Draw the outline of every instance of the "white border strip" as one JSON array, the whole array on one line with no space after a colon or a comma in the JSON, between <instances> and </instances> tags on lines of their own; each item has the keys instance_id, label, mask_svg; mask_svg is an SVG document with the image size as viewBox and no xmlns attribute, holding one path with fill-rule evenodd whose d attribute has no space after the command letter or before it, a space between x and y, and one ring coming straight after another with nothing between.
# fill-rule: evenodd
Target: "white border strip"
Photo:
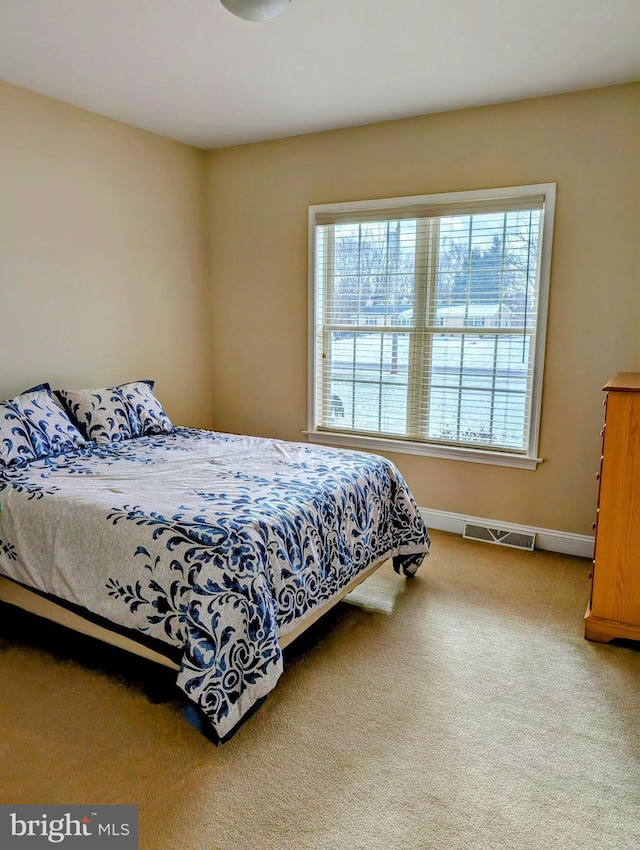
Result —
<instances>
[{"instance_id":1,"label":"white border strip","mask_svg":"<svg viewBox=\"0 0 640 850\"><path fill-rule=\"evenodd\" d=\"M594 538L587 535L573 534L556 530L514 524L497 520L464 515L457 513L420 507L420 512L428 528L462 534L465 522L518 532L536 534L536 548L540 549L592 559L594 551Z\"/></svg>"}]
</instances>

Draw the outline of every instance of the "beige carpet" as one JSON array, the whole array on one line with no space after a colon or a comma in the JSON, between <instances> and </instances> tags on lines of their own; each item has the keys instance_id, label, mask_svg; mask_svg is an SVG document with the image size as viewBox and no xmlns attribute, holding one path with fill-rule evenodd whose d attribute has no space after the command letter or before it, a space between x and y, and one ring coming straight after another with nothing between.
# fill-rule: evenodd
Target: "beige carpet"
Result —
<instances>
[{"instance_id":1,"label":"beige carpet","mask_svg":"<svg viewBox=\"0 0 640 850\"><path fill-rule=\"evenodd\" d=\"M144 693L149 687L148 665L128 662L123 673L121 654L100 646L101 662L91 665L92 643L48 626L29 638L24 617L0 608L0 803L134 803L140 806L141 850L469 850L558 848L596 850L640 847L640 652L635 644L600 646L584 641L582 619L588 596L588 561L545 553L526 554L435 533L432 554L412 582L398 577L386 566L359 588L352 604L342 604L288 651L286 670L275 692L231 742L217 749L183 721L174 700L153 704ZM163 677L155 696L170 688Z\"/></svg>"}]
</instances>

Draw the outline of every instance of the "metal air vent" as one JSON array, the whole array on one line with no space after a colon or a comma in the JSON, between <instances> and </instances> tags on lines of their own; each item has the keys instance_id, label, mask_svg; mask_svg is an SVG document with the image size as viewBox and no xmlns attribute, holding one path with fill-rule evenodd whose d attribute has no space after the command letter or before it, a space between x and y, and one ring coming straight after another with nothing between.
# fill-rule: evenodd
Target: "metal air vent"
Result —
<instances>
[{"instance_id":1,"label":"metal air vent","mask_svg":"<svg viewBox=\"0 0 640 850\"><path fill-rule=\"evenodd\" d=\"M528 551L533 551L535 547L535 534L517 531L497 529L470 523L465 523L463 534L463 538L490 543L498 545L522 549Z\"/></svg>"}]
</instances>

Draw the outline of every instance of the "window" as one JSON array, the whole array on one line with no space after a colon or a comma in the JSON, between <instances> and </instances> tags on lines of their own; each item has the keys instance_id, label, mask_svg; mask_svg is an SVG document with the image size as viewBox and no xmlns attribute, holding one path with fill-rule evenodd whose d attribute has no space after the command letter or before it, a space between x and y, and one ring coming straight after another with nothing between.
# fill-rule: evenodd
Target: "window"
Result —
<instances>
[{"instance_id":1,"label":"window","mask_svg":"<svg viewBox=\"0 0 640 850\"><path fill-rule=\"evenodd\" d=\"M536 466L555 184L310 207L310 359L309 440L457 458L531 468Z\"/></svg>"}]
</instances>

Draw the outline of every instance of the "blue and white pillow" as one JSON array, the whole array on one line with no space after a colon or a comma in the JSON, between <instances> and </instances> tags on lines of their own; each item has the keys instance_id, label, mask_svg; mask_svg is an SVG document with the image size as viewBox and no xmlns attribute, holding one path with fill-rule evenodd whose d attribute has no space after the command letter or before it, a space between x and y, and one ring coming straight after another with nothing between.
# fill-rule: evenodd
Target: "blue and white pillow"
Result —
<instances>
[{"instance_id":1,"label":"blue and white pillow","mask_svg":"<svg viewBox=\"0 0 640 850\"><path fill-rule=\"evenodd\" d=\"M37 459L36 451L30 434L27 425L21 417L14 399L10 399L0 403L0 468L14 466L25 462L29 462Z\"/></svg>"},{"instance_id":2,"label":"blue and white pillow","mask_svg":"<svg viewBox=\"0 0 640 850\"><path fill-rule=\"evenodd\" d=\"M30 391L0 403L0 467L14 466L49 456L75 450L86 446L86 441L64 412L55 403L47 389Z\"/></svg>"},{"instance_id":3,"label":"blue and white pillow","mask_svg":"<svg viewBox=\"0 0 640 850\"><path fill-rule=\"evenodd\" d=\"M70 452L86 446L87 441L65 413L55 402L47 385L45 389L29 391L14 399L19 413L26 425L32 440L36 454L38 458Z\"/></svg>"},{"instance_id":4,"label":"blue and white pillow","mask_svg":"<svg viewBox=\"0 0 640 850\"><path fill-rule=\"evenodd\" d=\"M65 410L76 424L86 439L97 443L120 442L140 435L142 431L139 419L134 410L117 387L81 390L56 390L55 393Z\"/></svg>"},{"instance_id":5,"label":"blue and white pillow","mask_svg":"<svg viewBox=\"0 0 640 850\"><path fill-rule=\"evenodd\" d=\"M174 430L174 426L153 391L154 382L144 380L121 385L118 388L134 411L141 425L141 434L148 435L170 433Z\"/></svg>"},{"instance_id":6,"label":"blue and white pillow","mask_svg":"<svg viewBox=\"0 0 640 850\"><path fill-rule=\"evenodd\" d=\"M56 389L55 393L66 411L87 439L98 443L119 442L146 434L172 433L174 427L153 392L154 381L136 381L114 387L73 391Z\"/></svg>"}]
</instances>

